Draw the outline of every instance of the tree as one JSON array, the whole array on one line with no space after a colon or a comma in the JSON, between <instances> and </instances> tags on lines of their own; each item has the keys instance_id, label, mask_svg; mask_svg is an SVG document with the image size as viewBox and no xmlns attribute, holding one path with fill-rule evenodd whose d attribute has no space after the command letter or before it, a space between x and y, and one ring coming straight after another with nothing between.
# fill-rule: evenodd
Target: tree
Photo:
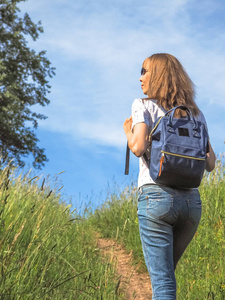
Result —
<instances>
[{"instance_id":1,"label":"tree","mask_svg":"<svg viewBox=\"0 0 225 300\"><path fill-rule=\"evenodd\" d=\"M48 105L50 101L46 97L50 90L50 86L47 79L52 78L55 74L50 62L46 57L46 51L42 51L38 53L28 47L28 43L25 37L30 36L35 42L43 31L40 20L37 25L33 23L26 12L22 18L20 15L20 10L17 3L27 0L1 0L0 7L0 150L5 162L12 160L20 166L24 166L23 158L32 154L34 159L33 164L34 168L41 168L47 160L44 150L36 146L39 141L34 131L38 126L38 120L46 119L46 116L36 113L31 110L31 106L38 104L42 106Z\"/></svg>"}]
</instances>

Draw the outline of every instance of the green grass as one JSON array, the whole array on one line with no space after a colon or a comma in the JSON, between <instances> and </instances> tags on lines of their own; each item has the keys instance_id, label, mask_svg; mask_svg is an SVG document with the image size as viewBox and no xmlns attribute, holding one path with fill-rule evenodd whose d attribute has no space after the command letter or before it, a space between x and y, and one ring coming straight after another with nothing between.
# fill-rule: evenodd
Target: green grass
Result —
<instances>
[{"instance_id":1,"label":"green grass","mask_svg":"<svg viewBox=\"0 0 225 300\"><path fill-rule=\"evenodd\" d=\"M225 299L225 191L224 166L219 160L216 167L212 173L206 174L200 187L200 191L203 207L201 223L195 236L179 263L176 272L178 296L179 300L187 299L194 300L216 299L220 300ZM92 217L92 222L105 237L117 239L119 243L123 244L128 251L133 251L134 262L140 266L142 270L146 270L142 253L142 249L139 235L137 215L137 192L135 186L132 185L119 194L110 195L108 199L101 208L98 209Z\"/></svg>"},{"instance_id":2,"label":"green grass","mask_svg":"<svg viewBox=\"0 0 225 300\"><path fill-rule=\"evenodd\" d=\"M117 282L114 266L107 263L102 258L96 244L96 236L88 221L69 211L71 206L61 202L59 194L50 191L49 187L45 187L38 185L38 178L30 179L26 176L20 176L14 179L14 173L10 174L10 170L6 168L1 174L0 179L0 299L74 299L118 299Z\"/></svg>"},{"instance_id":3,"label":"green grass","mask_svg":"<svg viewBox=\"0 0 225 300\"><path fill-rule=\"evenodd\" d=\"M60 193L57 189L51 190L44 180L37 177L32 178L28 175L16 175L9 167L0 172L0 299L78 299L83 300L87 299L102 300L124 299L124 295L118 289L119 278L116 278L115 265L110 263L102 256L97 246L97 235L115 239L125 247L128 252L133 251L134 263L138 265L140 271L146 271L139 235L137 213L137 190L135 184L131 184L123 191L116 191L108 196L103 205L94 212L86 210L84 216L79 216L75 211L71 213L71 206L62 201ZM219 160L216 169L211 173L205 175L200 188L203 206L202 219L196 235L179 263L176 271L178 300L188 299L192 300L215 299L221 300L225 299L225 228L225 191L224 166Z\"/></svg>"}]
</instances>

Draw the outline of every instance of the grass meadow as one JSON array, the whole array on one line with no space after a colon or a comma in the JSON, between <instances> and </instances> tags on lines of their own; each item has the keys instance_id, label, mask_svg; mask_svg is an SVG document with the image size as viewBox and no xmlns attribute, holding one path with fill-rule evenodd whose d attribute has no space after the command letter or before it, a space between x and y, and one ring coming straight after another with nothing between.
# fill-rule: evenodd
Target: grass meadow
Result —
<instances>
[{"instance_id":1,"label":"grass meadow","mask_svg":"<svg viewBox=\"0 0 225 300\"><path fill-rule=\"evenodd\" d=\"M125 247L128 252L132 251L134 259L134 264L138 265L140 272L147 271L144 263L138 229L137 208L137 196L136 185L131 183L125 190L111 193L100 207L94 212L86 212L84 216L77 215L76 210L71 211L71 205L62 201L60 190L55 189L51 190L43 178L33 177L29 175L18 175L7 166L0 174L0 299L61 299L86 299L103 300L124 299L124 295L118 289L119 278L116 277L115 264L111 264L102 257L97 245L97 236L112 238ZM221 300L225 299L225 195L224 164L219 160L216 169L211 173L205 175L200 188L203 205L202 219L196 235L178 265L176 273L178 296L178 300L188 299L192 300L215 299Z\"/></svg>"},{"instance_id":2,"label":"grass meadow","mask_svg":"<svg viewBox=\"0 0 225 300\"><path fill-rule=\"evenodd\" d=\"M114 266L104 262L96 245L96 236L94 230L86 220L70 211L71 206L60 202L60 195L44 186L44 180L39 184L40 179L27 176L19 176L15 178L13 173L7 167L0 176L0 299L52 299L56 300L77 299L118 299L116 290L117 282Z\"/></svg>"}]
</instances>

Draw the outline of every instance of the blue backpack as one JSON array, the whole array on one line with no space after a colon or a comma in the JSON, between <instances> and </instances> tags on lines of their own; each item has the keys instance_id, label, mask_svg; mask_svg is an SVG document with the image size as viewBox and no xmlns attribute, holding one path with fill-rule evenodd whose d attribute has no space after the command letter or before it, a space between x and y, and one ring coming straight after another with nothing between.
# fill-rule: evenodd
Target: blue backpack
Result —
<instances>
[{"instance_id":1,"label":"blue backpack","mask_svg":"<svg viewBox=\"0 0 225 300\"><path fill-rule=\"evenodd\" d=\"M150 167L150 175L154 182L158 184L180 189L187 188L196 188L200 185L203 175L205 169L208 140L208 134L204 123L196 120L189 109L184 106L179 106L170 110L163 116L159 118L154 122L152 131L149 136L149 146L144 156L145 159ZM181 109L186 111L187 117L174 118L174 114L177 109Z\"/></svg>"}]
</instances>

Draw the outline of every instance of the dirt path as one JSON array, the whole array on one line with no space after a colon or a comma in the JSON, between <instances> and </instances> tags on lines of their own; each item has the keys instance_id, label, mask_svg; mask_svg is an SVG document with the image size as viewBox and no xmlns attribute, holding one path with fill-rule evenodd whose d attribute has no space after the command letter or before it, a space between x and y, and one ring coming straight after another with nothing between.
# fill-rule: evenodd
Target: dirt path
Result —
<instances>
[{"instance_id":1,"label":"dirt path","mask_svg":"<svg viewBox=\"0 0 225 300\"><path fill-rule=\"evenodd\" d=\"M148 300L152 299L152 296L149 275L145 273L141 274L137 272L135 266L132 265L132 253L128 254L124 249L113 240L100 238L98 240L98 248L100 248L103 255L107 255L110 262L116 261L117 275L120 276L120 287L124 292L126 296L126 300L132 300L130 299L141 300Z\"/></svg>"}]
</instances>

